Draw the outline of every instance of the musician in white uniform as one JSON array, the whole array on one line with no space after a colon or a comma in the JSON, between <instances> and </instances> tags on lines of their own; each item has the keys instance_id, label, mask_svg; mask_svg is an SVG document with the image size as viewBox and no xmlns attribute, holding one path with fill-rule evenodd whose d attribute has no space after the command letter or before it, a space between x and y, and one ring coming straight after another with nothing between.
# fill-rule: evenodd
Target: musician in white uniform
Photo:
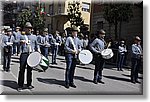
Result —
<instances>
[{"instance_id":1,"label":"musician in white uniform","mask_svg":"<svg viewBox=\"0 0 150 102\"><path fill-rule=\"evenodd\" d=\"M90 45L91 50L95 53L95 64L94 77L93 82L96 84L98 84L98 82L104 84L104 82L102 80L102 72L105 61L102 57L101 53L104 49L106 45L106 43L104 39L105 35L105 31L104 30L100 30L99 32L98 30L97 37Z\"/></svg>"},{"instance_id":2,"label":"musician in white uniform","mask_svg":"<svg viewBox=\"0 0 150 102\"><path fill-rule=\"evenodd\" d=\"M134 44L132 44L132 62L131 77L131 82L134 83L138 83L139 82L138 79L138 74L141 63L141 58L142 60L143 53L141 45L140 46L141 41L140 37L136 36L134 42Z\"/></svg>"}]
</instances>

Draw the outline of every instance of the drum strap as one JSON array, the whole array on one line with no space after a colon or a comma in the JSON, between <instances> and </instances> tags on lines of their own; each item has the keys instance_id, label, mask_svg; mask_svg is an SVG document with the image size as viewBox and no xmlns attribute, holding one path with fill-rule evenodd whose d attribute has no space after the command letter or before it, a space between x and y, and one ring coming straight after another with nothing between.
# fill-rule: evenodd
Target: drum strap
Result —
<instances>
[{"instance_id":1,"label":"drum strap","mask_svg":"<svg viewBox=\"0 0 150 102\"><path fill-rule=\"evenodd\" d=\"M11 36L8 38L8 42L10 42Z\"/></svg>"},{"instance_id":2,"label":"drum strap","mask_svg":"<svg viewBox=\"0 0 150 102\"><path fill-rule=\"evenodd\" d=\"M74 50L77 51L77 49L76 48L72 37L69 37L72 45L73 45Z\"/></svg>"},{"instance_id":3,"label":"drum strap","mask_svg":"<svg viewBox=\"0 0 150 102\"><path fill-rule=\"evenodd\" d=\"M99 38L104 44L104 49L107 48L107 44L103 38Z\"/></svg>"},{"instance_id":4,"label":"drum strap","mask_svg":"<svg viewBox=\"0 0 150 102\"><path fill-rule=\"evenodd\" d=\"M142 52L141 46L137 45L136 45L139 53L141 54Z\"/></svg>"},{"instance_id":5,"label":"drum strap","mask_svg":"<svg viewBox=\"0 0 150 102\"><path fill-rule=\"evenodd\" d=\"M29 43L30 44L28 44L26 44L26 45L28 49L29 53L33 51L32 50L30 43L29 42L29 39L27 35L25 35L25 39L26 43L28 43Z\"/></svg>"}]
</instances>

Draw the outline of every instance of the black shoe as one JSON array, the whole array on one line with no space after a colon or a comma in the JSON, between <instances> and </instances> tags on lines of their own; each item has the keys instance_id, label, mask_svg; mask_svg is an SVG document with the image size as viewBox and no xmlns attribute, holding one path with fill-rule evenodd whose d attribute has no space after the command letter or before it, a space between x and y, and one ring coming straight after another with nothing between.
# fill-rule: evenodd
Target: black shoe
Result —
<instances>
[{"instance_id":1,"label":"black shoe","mask_svg":"<svg viewBox=\"0 0 150 102\"><path fill-rule=\"evenodd\" d=\"M95 83L93 84L98 84L97 80L92 81Z\"/></svg>"},{"instance_id":2,"label":"black shoe","mask_svg":"<svg viewBox=\"0 0 150 102\"><path fill-rule=\"evenodd\" d=\"M3 67L3 71L6 71L6 69L7 68Z\"/></svg>"},{"instance_id":3,"label":"black shoe","mask_svg":"<svg viewBox=\"0 0 150 102\"><path fill-rule=\"evenodd\" d=\"M7 69L6 72L10 72L11 71Z\"/></svg>"},{"instance_id":4,"label":"black shoe","mask_svg":"<svg viewBox=\"0 0 150 102\"><path fill-rule=\"evenodd\" d=\"M53 65L55 63L50 63Z\"/></svg>"},{"instance_id":5,"label":"black shoe","mask_svg":"<svg viewBox=\"0 0 150 102\"><path fill-rule=\"evenodd\" d=\"M123 71L121 68L120 71Z\"/></svg>"},{"instance_id":6,"label":"black shoe","mask_svg":"<svg viewBox=\"0 0 150 102\"><path fill-rule=\"evenodd\" d=\"M141 84L140 83L142 82L139 82L138 80L134 82Z\"/></svg>"},{"instance_id":7,"label":"black shoe","mask_svg":"<svg viewBox=\"0 0 150 102\"><path fill-rule=\"evenodd\" d=\"M35 87L31 85L32 86L27 86L28 89L33 89Z\"/></svg>"},{"instance_id":8,"label":"black shoe","mask_svg":"<svg viewBox=\"0 0 150 102\"><path fill-rule=\"evenodd\" d=\"M101 80L97 81L102 84L106 84L102 81Z\"/></svg>"},{"instance_id":9,"label":"black shoe","mask_svg":"<svg viewBox=\"0 0 150 102\"><path fill-rule=\"evenodd\" d=\"M75 88L76 88L76 85L73 83L68 85L72 87Z\"/></svg>"},{"instance_id":10,"label":"black shoe","mask_svg":"<svg viewBox=\"0 0 150 102\"><path fill-rule=\"evenodd\" d=\"M22 87L18 87L17 90L19 92L23 91L23 88Z\"/></svg>"},{"instance_id":11,"label":"black shoe","mask_svg":"<svg viewBox=\"0 0 150 102\"><path fill-rule=\"evenodd\" d=\"M56 61L54 64L57 65Z\"/></svg>"},{"instance_id":12,"label":"black shoe","mask_svg":"<svg viewBox=\"0 0 150 102\"><path fill-rule=\"evenodd\" d=\"M134 84L137 82L134 81L130 81Z\"/></svg>"},{"instance_id":13,"label":"black shoe","mask_svg":"<svg viewBox=\"0 0 150 102\"><path fill-rule=\"evenodd\" d=\"M68 90L69 88L69 84L66 84L65 86Z\"/></svg>"}]
</instances>

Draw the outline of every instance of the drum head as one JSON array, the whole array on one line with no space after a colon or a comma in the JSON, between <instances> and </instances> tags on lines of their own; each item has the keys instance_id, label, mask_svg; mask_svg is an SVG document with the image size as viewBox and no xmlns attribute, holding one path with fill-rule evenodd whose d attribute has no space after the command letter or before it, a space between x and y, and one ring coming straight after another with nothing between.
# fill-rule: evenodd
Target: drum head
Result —
<instances>
[{"instance_id":1,"label":"drum head","mask_svg":"<svg viewBox=\"0 0 150 102\"><path fill-rule=\"evenodd\" d=\"M82 50L79 54L79 58L80 62L84 64L88 64L92 61L93 57L92 53L88 50Z\"/></svg>"},{"instance_id":2,"label":"drum head","mask_svg":"<svg viewBox=\"0 0 150 102\"><path fill-rule=\"evenodd\" d=\"M104 59L108 59L112 58L114 54L113 53L112 49L104 49L101 53L101 54Z\"/></svg>"},{"instance_id":3,"label":"drum head","mask_svg":"<svg viewBox=\"0 0 150 102\"><path fill-rule=\"evenodd\" d=\"M113 52L112 51L111 49L105 49L100 53L104 56L108 55Z\"/></svg>"},{"instance_id":4,"label":"drum head","mask_svg":"<svg viewBox=\"0 0 150 102\"><path fill-rule=\"evenodd\" d=\"M30 54L27 59L27 63L30 67L34 67L38 66L41 61L41 57L42 58L40 53L38 52L34 52Z\"/></svg>"}]
</instances>

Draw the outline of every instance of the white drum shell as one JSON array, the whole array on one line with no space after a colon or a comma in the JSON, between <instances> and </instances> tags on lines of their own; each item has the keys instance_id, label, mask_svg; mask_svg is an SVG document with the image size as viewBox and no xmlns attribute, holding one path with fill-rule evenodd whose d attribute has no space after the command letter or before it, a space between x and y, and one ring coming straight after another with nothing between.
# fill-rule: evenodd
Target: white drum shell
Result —
<instances>
[{"instance_id":1,"label":"white drum shell","mask_svg":"<svg viewBox=\"0 0 150 102\"><path fill-rule=\"evenodd\" d=\"M108 59L112 58L114 54L113 53L112 49L105 49L101 52L102 58L107 59Z\"/></svg>"},{"instance_id":2,"label":"white drum shell","mask_svg":"<svg viewBox=\"0 0 150 102\"><path fill-rule=\"evenodd\" d=\"M79 54L79 58L80 62L84 64L88 64L92 61L93 57L92 53L88 50L82 50Z\"/></svg>"}]
</instances>

